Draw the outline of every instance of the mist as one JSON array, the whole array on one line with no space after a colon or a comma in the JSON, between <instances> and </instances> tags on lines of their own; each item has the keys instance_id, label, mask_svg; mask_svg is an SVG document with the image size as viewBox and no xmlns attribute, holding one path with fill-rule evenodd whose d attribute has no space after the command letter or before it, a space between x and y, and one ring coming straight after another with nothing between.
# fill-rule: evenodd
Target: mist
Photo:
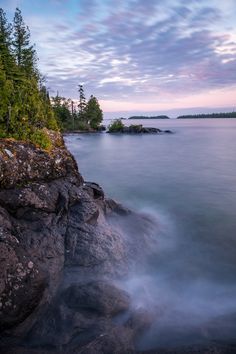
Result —
<instances>
[{"instance_id":1,"label":"mist","mask_svg":"<svg viewBox=\"0 0 236 354\"><path fill-rule=\"evenodd\" d=\"M153 229L146 229L146 235L152 242L152 252L148 254L146 261L133 270L128 278L117 282L118 286L128 292L131 296L133 310L144 310L151 315L152 323L150 327L137 341L136 345L139 350L145 350L157 348L179 347L190 345L200 345L212 343L235 342L236 318L236 286L221 277L218 280L208 274L214 274L214 264L208 265L208 269L204 272L206 265L206 254L198 258L197 264L188 256L197 252L196 242L190 241L183 243L184 235L178 235L177 229L170 217L159 210L157 215L154 210L145 208L142 212L153 224ZM127 240L133 241L136 236L136 228L132 219L123 221L119 217L113 220L113 225L119 229Z\"/></svg>"}]
</instances>

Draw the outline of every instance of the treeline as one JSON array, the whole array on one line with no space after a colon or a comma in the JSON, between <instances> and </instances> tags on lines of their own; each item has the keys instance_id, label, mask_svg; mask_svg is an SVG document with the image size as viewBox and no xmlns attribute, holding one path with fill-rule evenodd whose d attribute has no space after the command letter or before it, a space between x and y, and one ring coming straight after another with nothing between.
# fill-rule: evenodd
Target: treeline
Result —
<instances>
[{"instance_id":1,"label":"treeline","mask_svg":"<svg viewBox=\"0 0 236 354\"><path fill-rule=\"evenodd\" d=\"M169 119L169 117L165 115L160 115L158 116L132 116L127 119Z\"/></svg>"},{"instance_id":2,"label":"treeline","mask_svg":"<svg viewBox=\"0 0 236 354\"><path fill-rule=\"evenodd\" d=\"M190 118L194 119L197 118L195 119L201 118L199 119L206 118L236 118L236 112L229 112L227 113L218 113L204 114L186 115L182 115L177 117L177 119L186 119Z\"/></svg>"},{"instance_id":3,"label":"treeline","mask_svg":"<svg viewBox=\"0 0 236 354\"><path fill-rule=\"evenodd\" d=\"M87 102L84 93L83 85L79 85L78 88L79 95L78 104L75 103L72 99L59 96L59 94L52 98L52 103L53 109L58 120L58 124L63 131L69 131L84 130L86 131L91 129L95 130L99 129L99 127L103 119L103 113L101 109L98 101L95 96L91 95L89 100Z\"/></svg>"},{"instance_id":4,"label":"treeline","mask_svg":"<svg viewBox=\"0 0 236 354\"><path fill-rule=\"evenodd\" d=\"M96 98L97 97L91 96L87 103L84 95L83 86L79 84L79 103L77 107L73 100L58 96L50 98L49 93L45 85L45 80L38 70L37 63L38 60L35 48L30 42L30 31L24 21L20 10L17 8L15 12L13 22L9 23L6 17L4 10L0 7L0 138L14 138L19 140L30 141L44 148L49 148L51 143L49 136L45 128L49 129L58 130L89 129L87 128L97 129L102 120L102 111Z\"/></svg>"},{"instance_id":5,"label":"treeline","mask_svg":"<svg viewBox=\"0 0 236 354\"><path fill-rule=\"evenodd\" d=\"M20 10L17 8L14 16L13 23L8 23L5 12L0 7L0 137L12 137L18 139L32 141L46 148L50 143L48 138L43 129L45 127L51 129L57 129L58 127L47 90L44 84L44 80L37 67L37 56L34 46L30 42L30 33L29 29L25 24Z\"/></svg>"}]
</instances>

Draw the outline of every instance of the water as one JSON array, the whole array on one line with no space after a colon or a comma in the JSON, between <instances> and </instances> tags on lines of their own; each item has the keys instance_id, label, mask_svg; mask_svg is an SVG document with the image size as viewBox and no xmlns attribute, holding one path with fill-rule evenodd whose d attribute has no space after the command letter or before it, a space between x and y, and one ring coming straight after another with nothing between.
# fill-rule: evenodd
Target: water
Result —
<instances>
[{"instance_id":1,"label":"water","mask_svg":"<svg viewBox=\"0 0 236 354\"><path fill-rule=\"evenodd\" d=\"M91 134L67 136L66 143L78 162L80 171L86 180L99 182L109 196L134 209L149 213L159 220L162 232L156 235L159 242L159 253L143 273L134 275L124 286L132 294L134 303L154 309L156 319L152 327L138 343L139 347L143 349L201 343L208 343L212 341L236 342L236 158L236 119L214 119L210 120L160 120L127 122L166 129L170 129L176 133L172 135L129 135ZM145 298L141 295L145 289Z\"/></svg>"}]
</instances>

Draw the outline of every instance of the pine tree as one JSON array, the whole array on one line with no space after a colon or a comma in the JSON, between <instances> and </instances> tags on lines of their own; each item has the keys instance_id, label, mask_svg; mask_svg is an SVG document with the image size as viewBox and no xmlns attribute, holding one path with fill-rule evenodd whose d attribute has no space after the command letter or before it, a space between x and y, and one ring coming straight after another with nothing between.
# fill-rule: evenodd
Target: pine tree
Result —
<instances>
[{"instance_id":1,"label":"pine tree","mask_svg":"<svg viewBox=\"0 0 236 354\"><path fill-rule=\"evenodd\" d=\"M11 44L12 40L12 25L7 22L6 15L2 8L0 8L0 47L1 61L6 75L6 79L11 78L12 78L12 73L14 67L15 70L15 65L14 58L12 54Z\"/></svg>"},{"instance_id":2,"label":"pine tree","mask_svg":"<svg viewBox=\"0 0 236 354\"><path fill-rule=\"evenodd\" d=\"M85 119L85 115L84 114L86 106L86 99L84 93L83 85L78 85L79 89L78 88L79 96L79 102L78 107L79 111L78 114L78 118L82 121L86 120Z\"/></svg>"},{"instance_id":3,"label":"pine tree","mask_svg":"<svg viewBox=\"0 0 236 354\"><path fill-rule=\"evenodd\" d=\"M97 99L95 96L91 95L86 107L85 112L86 119L89 124L93 129L97 129L100 124L102 121L103 117L103 113L101 109Z\"/></svg>"},{"instance_id":4,"label":"pine tree","mask_svg":"<svg viewBox=\"0 0 236 354\"><path fill-rule=\"evenodd\" d=\"M14 29L12 37L12 25L8 24L4 11L0 8L0 136L33 141L44 147L47 145L48 139L42 128L46 127L50 129L58 129L57 123L51 105L50 99L47 90L42 88L42 78L39 74L36 63L36 53L33 46L30 43L30 33L28 28L24 22L20 10L16 9L14 20Z\"/></svg>"},{"instance_id":5,"label":"pine tree","mask_svg":"<svg viewBox=\"0 0 236 354\"><path fill-rule=\"evenodd\" d=\"M33 45L30 45L30 32L28 26L26 26L23 20L21 12L17 7L16 9L14 19L13 43L12 41L14 55L18 66L24 69L28 76L37 75L38 77L38 71L36 67L37 58L36 57L36 52Z\"/></svg>"}]
</instances>

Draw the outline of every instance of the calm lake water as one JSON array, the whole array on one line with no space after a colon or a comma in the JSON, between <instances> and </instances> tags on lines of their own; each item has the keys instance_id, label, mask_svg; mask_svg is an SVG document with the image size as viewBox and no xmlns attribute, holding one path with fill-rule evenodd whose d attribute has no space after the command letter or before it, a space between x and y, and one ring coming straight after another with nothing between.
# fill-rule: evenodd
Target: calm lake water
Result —
<instances>
[{"instance_id":1,"label":"calm lake water","mask_svg":"<svg viewBox=\"0 0 236 354\"><path fill-rule=\"evenodd\" d=\"M160 222L161 231L156 234L159 244L159 254L149 268L140 275L136 275L126 284L137 305L142 305L156 309L156 320L148 333L140 339L139 346L145 349L168 346L216 341L236 342L236 119L188 120L173 120L126 121L125 123L141 124L164 129L170 129L175 133L171 135L112 135L104 133L98 134L70 135L65 138L68 147L78 162L80 171L86 180L98 182L104 189L107 195L134 209L151 214ZM146 295L145 301L140 299L140 289L145 289Z\"/></svg>"}]
</instances>

